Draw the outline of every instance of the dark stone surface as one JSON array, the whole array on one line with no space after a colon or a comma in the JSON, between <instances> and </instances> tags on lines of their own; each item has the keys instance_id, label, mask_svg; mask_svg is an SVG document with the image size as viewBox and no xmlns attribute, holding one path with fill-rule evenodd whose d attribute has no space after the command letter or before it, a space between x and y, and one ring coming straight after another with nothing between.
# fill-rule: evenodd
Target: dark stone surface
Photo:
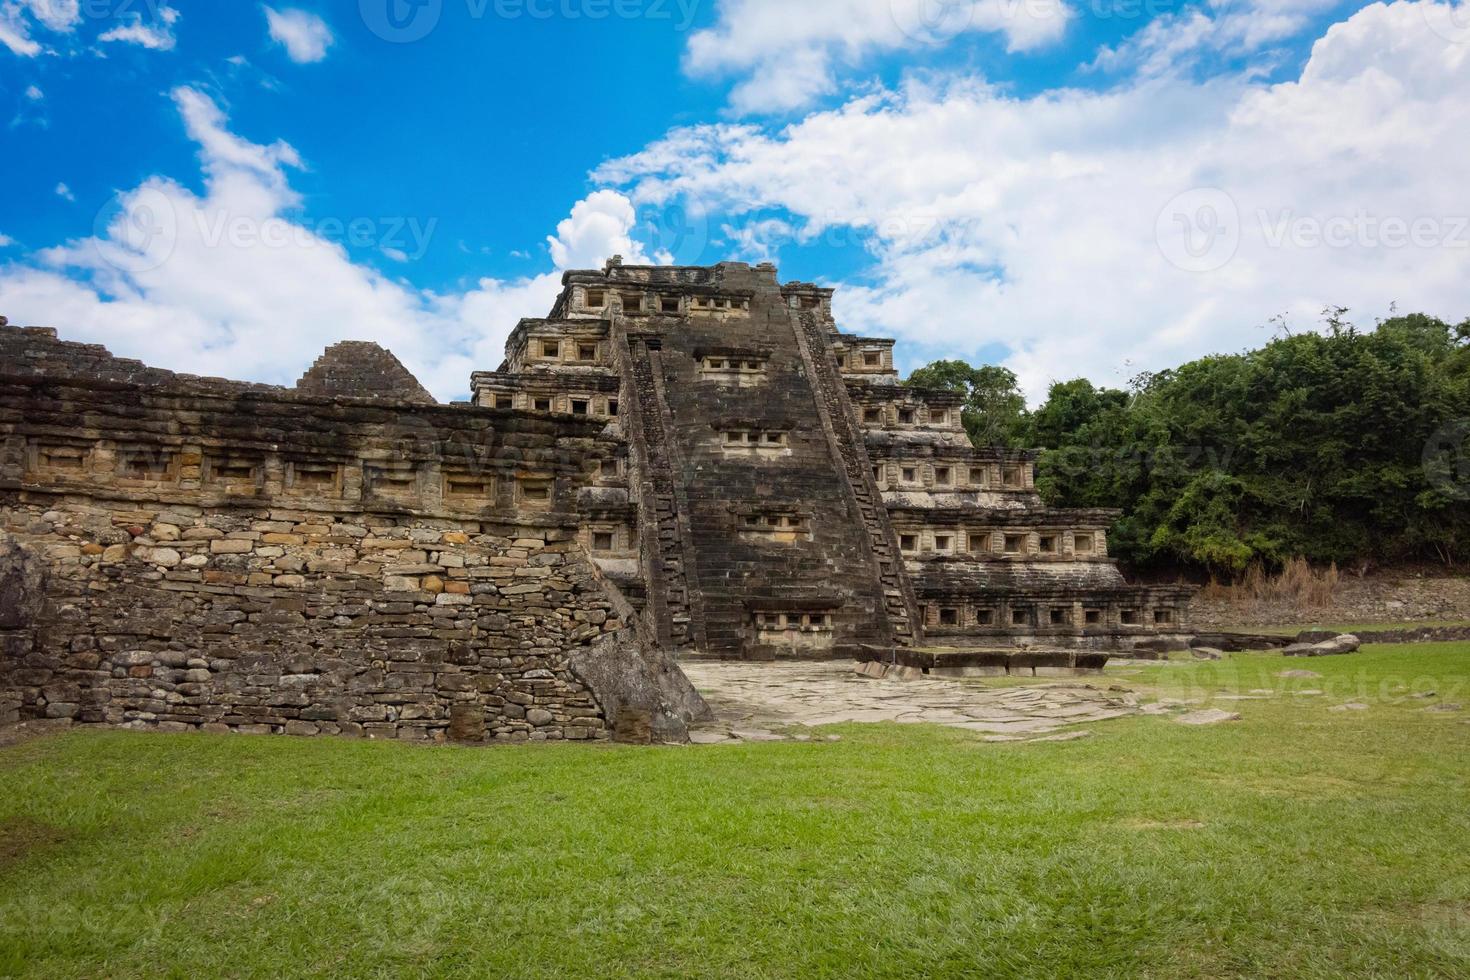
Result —
<instances>
[{"instance_id":1,"label":"dark stone surface","mask_svg":"<svg viewBox=\"0 0 1470 980\"><path fill-rule=\"evenodd\" d=\"M24 548L10 535L0 531L0 631L22 631L30 629L40 613L44 599L45 572L42 563L31 551Z\"/></svg>"},{"instance_id":2,"label":"dark stone surface","mask_svg":"<svg viewBox=\"0 0 1470 980\"><path fill-rule=\"evenodd\" d=\"M433 397L391 352L372 342L345 341L330 346L297 383L296 390L302 393L332 397L366 397L401 403L436 404Z\"/></svg>"},{"instance_id":3,"label":"dark stone surface","mask_svg":"<svg viewBox=\"0 0 1470 980\"><path fill-rule=\"evenodd\" d=\"M601 638L596 644L572 655L568 663L572 672L592 693L608 722L615 732L624 725L624 713L642 718L652 737L665 742L687 742L689 722L704 720L710 716L710 708L667 653L654 645L640 641L636 632L630 629Z\"/></svg>"},{"instance_id":4,"label":"dark stone surface","mask_svg":"<svg viewBox=\"0 0 1470 980\"><path fill-rule=\"evenodd\" d=\"M1219 632L1197 634L1190 642L1190 646L1217 649L1227 652L1236 652L1277 649L1287 646L1293 641L1288 637L1278 635Z\"/></svg>"}]
</instances>

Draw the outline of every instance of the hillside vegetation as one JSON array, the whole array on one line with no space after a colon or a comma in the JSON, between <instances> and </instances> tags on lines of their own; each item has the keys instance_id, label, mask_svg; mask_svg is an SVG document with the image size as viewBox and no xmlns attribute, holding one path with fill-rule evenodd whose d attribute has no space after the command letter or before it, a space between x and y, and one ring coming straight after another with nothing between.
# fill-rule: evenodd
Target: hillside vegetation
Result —
<instances>
[{"instance_id":1,"label":"hillside vegetation","mask_svg":"<svg viewBox=\"0 0 1470 980\"><path fill-rule=\"evenodd\" d=\"M907 383L966 392L966 426L976 444L1042 448L1037 485L1052 506L1114 507L1124 512L1110 539L1113 554L1138 567L1180 567L1233 579L1255 566L1278 570L1293 558L1358 568L1380 563L1431 561L1453 567L1470 554L1470 319L1455 326L1419 313L1384 321L1373 330L1358 330L1333 308L1321 332L1282 335L1257 350L1203 358L1166 371L1140 375L1124 390L1101 388L1084 379L1054 383L1044 404L1028 412L1012 373L1003 368L942 360L912 373Z\"/></svg>"}]
</instances>

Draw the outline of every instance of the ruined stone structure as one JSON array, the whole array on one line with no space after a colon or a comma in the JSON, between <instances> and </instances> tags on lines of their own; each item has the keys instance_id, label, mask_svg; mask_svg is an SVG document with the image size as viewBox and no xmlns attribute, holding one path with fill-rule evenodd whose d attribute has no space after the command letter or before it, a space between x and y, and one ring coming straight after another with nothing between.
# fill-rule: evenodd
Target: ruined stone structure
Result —
<instances>
[{"instance_id":1,"label":"ruined stone structure","mask_svg":"<svg viewBox=\"0 0 1470 980\"><path fill-rule=\"evenodd\" d=\"M1047 510L1032 487L1033 454L969 446L956 395L899 385L891 340L843 335L831 317L831 289L778 281L774 266L631 267L612 260L604 270L569 272L550 316L518 324L500 370L474 374L472 404L439 405L387 350L354 341L331 346L293 389L176 375L35 329L0 326L0 719L43 716L141 726L436 739L597 739L626 728L675 738L704 707L671 658L853 657L926 667L1095 666L1086 653L1184 632L1188 590L1127 586L1105 549L1112 512Z\"/></svg>"},{"instance_id":2,"label":"ruined stone structure","mask_svg":"<svg viewBox=\"0 0 1470 980\"><path fill-rule=\"evenodd\" d=\"M390 354L371 344L332 347L294 390L175 375L112 357L101 347L59 342L51 330L0 328L0 722L38 716L144 727L466 740L598 739L609 736L621 713L655 734L677 737L703 704L655 644L639 641L626 603L604 586L577 539L579 491L620 446L592 419L437 405Z\"/></svg>"},{"instance_id":3,"label":"ruined stone structure","mask_svg":"<svg viewBox=\"0 0 1470 980\"><path fill-rule=\"evenodd\" d=\"M903 659L905 649L1025 647L1108 649L1186 630L1188 588L1129 586L1106 553L1113 511L1047 509L1034 488L1034 453L972 447L964 431L959 394L902 386L894 369L892 340L844 335L831 317L832 290L802 283L780 284L773 266L634 267L612 262L604 270L571 272L549 317L522 321L511 336L500 371L473 375L474 399L479 406L562 413L603 420L624 446L583 497L582 542L605 573L647 610L663 644L683 654L752 658L820 654Z\"/></svg>"}]
</instances>

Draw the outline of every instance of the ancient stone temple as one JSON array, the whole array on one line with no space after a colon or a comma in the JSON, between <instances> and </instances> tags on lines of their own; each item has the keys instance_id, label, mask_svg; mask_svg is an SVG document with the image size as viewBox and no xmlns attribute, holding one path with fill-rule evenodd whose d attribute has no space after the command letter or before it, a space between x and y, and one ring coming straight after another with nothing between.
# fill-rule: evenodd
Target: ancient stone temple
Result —
<instances>
[{"instance_id":1,"label":"ancient stone temple","mask_svg":"<svg viewBox=\"0 0 1470 980\"><path fill-rule=\"evenodd\" d=\"M1106 650L1184 632L1188 590L1127 585L1106 552L1112 512L1048 510L1032 487L1033 453L972 448L963 433L958 396L899 384L891 340L843 335L831 317L831 289L779 281L774 266L628 267L614 260L601 270L570 272L549 317L518 324L499 370L473 375L471 404L439 405L390 352L364 342L334 344L291 389L174 374L58 338L51 329L0 326L0 722L34 716L149 727L464 740L598 739L616 732L673 737L705 708L676 665L676 658L848 657L958 672L1098 667Z\"/></svg>"},{"instance_id":2,"label":"ancient stone temple","mask_svg":"<svg viewBox=\"0 0 1470 980\"><path fill-rule=\"evenodd\" d=\"M904 386L893 366L894 340L846 335L833 322L830 288L779 281L774 266L632 267L613 261L604 270L570 272L548 318L522 320L509 340L505 365L472 378L476 405L602 419L621 448L581 493L582 541L593 561L648 615L661 642L673 651L728 657L887 654L895 648L1045 646L1107 649L1185 630L1188 588L1129 586L1106 551L1113 511L1047 509L1033 486L1034 453L971 446L963 427L959 394Z\"/></svg>"}]
</instances>

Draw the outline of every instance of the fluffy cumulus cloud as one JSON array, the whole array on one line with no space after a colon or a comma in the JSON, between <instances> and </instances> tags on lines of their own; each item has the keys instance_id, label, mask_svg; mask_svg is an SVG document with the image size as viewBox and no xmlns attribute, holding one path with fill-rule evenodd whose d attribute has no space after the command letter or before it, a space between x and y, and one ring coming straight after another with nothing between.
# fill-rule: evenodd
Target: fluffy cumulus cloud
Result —
<instances>
[{"instance_id":1,"label":"fluffy cumulus cloud","mask_svg":"<svg viewBox=\"0 0 1470 980\"><path fill-rule=\"evenodd\" d=\"M652 261L645 253L643 245L633 239L631 234L636 222L634 207L626 196L613 190L599 190L575 204L568 218L558 224L556 235L547 239L553 262L560 268L577 268L598 267L611 255L621 255L629 264L648 264Z\"/></svg>"},{"instance_id":2,"label":"fluffy cumulus cloud","mask_svg":"<svg viewBox=\"0 0 1470 980\"><path fill-rule=\"evenodd\" d=\"M416 289L352 259L327 220L306 227L293 217L301 203L288 178L301 161L289 144L257 144L232 132L221 106L199 90L181 87L171 94L190 138L197 144L204 179L202 195L170 177L154 177L121 195L99 215L95 235L44 250L23 262L0 267L0 308L13 322L57 325L67 339L104 343L118 354L183 371L291 384L324 346L345 338L374 340L390 348L442 399L465 394L471 370L493 368L502 361L505 336L521 316L545 314L560 289L559 270L511 281L487 279L460 293L435 293ZM598 262L619 249L627 252L632 207L610 191L579 205L549 244L558 262ZM393 248L402 228L381 228L381 248Z\"/></svg>"},{"instance_id":3,"label":"fluffy cumulus cloud","mask_svg":"<svg viewBox=\"0 0 1470 980\"><path fill-rule=\"evenodd\" d=\"M899 50L915 51L941 46L970 31L1003 35L1008 51L1027 51L1060 39L1073 12L1063 0L825 0L821 3L793 3L788 0L720 0L717 23L691 35L685 56L685 71L699 78L739 77L730 97L733 109L743 113L794 110L838 89L837 70L856 67L875 54Z\"/></svg>"},{"instance_id":4,"label":"fluffy cumulus cloud","mask_svg":"<svg viewBox=\"0 0 1470 980\"><path fill-rule=\"evenodd\" d=\"M264 10L270 37L285 48L291 60L302 64L322 61L335 38L323 18L309 12L297 9L276 10L266 6Z\"/></svg>"},{"instance_id":5,"label":"fluffy cumulus cloud","mask_svg":"<svg viewBox=\"0 0 1470 980\"><path fill-rule=\"evenodd\" d=\"M1470 203L1464 195L1463 166L1470 147L1470 24L1442 2L1368 5L1320 37L1298 79L1268 85L1247 72L1198 82L1136 75L1104 91L1058 90L1023 99L963 76L869 94L780 130L729 124L679 129L637 155L609 162L594 175L605 185L625 190L636 204L685 200L748 233L732 236L751 252L763 229L790 221L798 241L839 230L858 236L875 257L869 276L838 291L837 311L848 329L899 335L929 353L971 354L1003 344L1033 399L1053 380L1082 375L1117 385L1133 373L1263 341L1262 324L1284 312L1295 329L1310 327L1326 304L1348 305L1365 319L1397 305L1457 318L1470 314Z\"/></svg>"}]
</instances>

